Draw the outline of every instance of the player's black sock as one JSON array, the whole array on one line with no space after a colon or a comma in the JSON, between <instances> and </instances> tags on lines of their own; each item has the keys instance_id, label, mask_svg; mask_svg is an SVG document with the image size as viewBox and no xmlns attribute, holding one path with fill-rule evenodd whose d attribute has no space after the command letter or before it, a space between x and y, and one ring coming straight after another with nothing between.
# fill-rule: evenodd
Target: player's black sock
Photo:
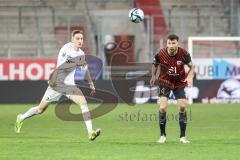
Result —
<instances>
[{"instance_id":1,"label":"player's black sock","mask_svg":"<svg viewBox=\"0 0 240 160\"><path fill-rule=\"evenodd\" d=\"M187 116L186 111L184 112L179 112L179 118L180 132L180 138L185 136L186 127L187 123Z\"/></svg>"},{"instance_id":2,"label":"player's black sock","mask_svg":"<svg viewBox=\"0 0 240 160\"><path fill-rule=\"evenodd\" d=\"M160 133L162 137L163 135L166 136L166 130L165 132L166 124L166 112L160 112L159 110L159 119Z\"/></svg>"}]
</instances>

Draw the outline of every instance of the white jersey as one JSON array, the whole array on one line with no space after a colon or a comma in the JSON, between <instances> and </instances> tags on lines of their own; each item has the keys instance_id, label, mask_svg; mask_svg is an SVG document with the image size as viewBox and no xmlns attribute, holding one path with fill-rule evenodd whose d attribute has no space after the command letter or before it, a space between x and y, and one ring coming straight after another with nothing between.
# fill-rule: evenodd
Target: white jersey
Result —
<instances>
[{"instance_id":1,"label":"white jersey","mask_svg":"<svg viewBox=\"0 0 240 160\"><path fill-rule=\"evenodd\" d=\"M61 65L66 62L67 58L68 59L74 58L78 56L83 56L86 54L80 49L77 51L74 49L73 44L74 43L70 42L68 43L67 43L60 49L58 57L57 66L57 67ZM67 75L64 81L65 84L68 85L75 85L74 76L76 69L75 69L70 73L68 74L70 75Z\"/></svg>"}]
</instances>

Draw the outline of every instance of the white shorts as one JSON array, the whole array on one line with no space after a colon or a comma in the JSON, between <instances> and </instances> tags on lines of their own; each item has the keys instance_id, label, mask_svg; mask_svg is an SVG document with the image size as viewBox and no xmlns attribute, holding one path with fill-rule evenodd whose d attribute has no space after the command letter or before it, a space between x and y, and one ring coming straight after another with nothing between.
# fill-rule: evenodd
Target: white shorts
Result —
<instances>
[{"instance_id":1,"label":"white shorts","mask_svg":"<svg viewBox=\"0 0 240 160\"><path fill-rule=\"evenodd\" d=\"M48 87L45 92L44 97L43 95L42 101L49 102L54 102L58 101L64 94L67 98L70 98L70 95L68 95L58 92L54 90L50 87Z\"/></svg>"}]
</instances>

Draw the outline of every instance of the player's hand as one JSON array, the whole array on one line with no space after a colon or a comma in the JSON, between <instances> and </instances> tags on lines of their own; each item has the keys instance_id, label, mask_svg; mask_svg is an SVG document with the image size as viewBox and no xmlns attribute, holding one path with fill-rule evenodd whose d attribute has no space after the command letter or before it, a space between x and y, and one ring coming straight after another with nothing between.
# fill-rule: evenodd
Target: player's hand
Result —
<instances>
[{"instance_id":1,"label":"player's hand","mask_svg":"<svg viewBox=\"0 0 240 160\"><path fill-rule=\"evenodd\" d=\"M152 76L150 80L150 86L154 86L155 80L156 82L156 77L154 76Z\"/></svg>"},{"instance_id":2,"label":"player's hand","mask_svg":"<svg viewBox=\"0 0 240 160\"><path fill-rule=\"evenodd\" d=\"M89 84L90 86L90 90L91 88L90 94L91 96L94 95L96 91L95 92L95 88L93 82L90 82Z\"/></svg>"},{"instance_id":3,"label":"player's hand","mask_svg":"<svg viewBox=\"0 0 240 160\"><path fill-rule=\"evenodd\" d=\"M76 64L78 65L76 66L81 66L85 67L87 64L87 62L85 60L83 61L77 59Z\"/></svg>"}]
</instances>

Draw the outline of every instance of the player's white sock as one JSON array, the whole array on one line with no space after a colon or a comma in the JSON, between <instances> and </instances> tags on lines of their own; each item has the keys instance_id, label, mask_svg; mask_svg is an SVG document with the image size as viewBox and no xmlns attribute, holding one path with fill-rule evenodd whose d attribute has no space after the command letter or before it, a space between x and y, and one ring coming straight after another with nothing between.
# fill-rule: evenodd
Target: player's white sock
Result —
<instances>
[{"instance_id":1,"label":"player's white sock","mask_svg":"<svg viewBox=\"0 0 240 160\"><path fill-rule=\"evenodd\" d=\"M20 120L22 121L30 117L40 113L38 109L38 107L33 107L31 108L26 112L20 116Z\"/></svg>"},{"instance_id":2,"label":"player's white sock","mask_svg":"<svg viewBox=\"0 0 240 160\"><path fill-rule=\"evenodd\" d=\"M90 114L87 104L82 104L80 107L82 111L84 121L88 131L88 133L91 133L92 131L92 123Z\"/></svg>"}]
</instances>

